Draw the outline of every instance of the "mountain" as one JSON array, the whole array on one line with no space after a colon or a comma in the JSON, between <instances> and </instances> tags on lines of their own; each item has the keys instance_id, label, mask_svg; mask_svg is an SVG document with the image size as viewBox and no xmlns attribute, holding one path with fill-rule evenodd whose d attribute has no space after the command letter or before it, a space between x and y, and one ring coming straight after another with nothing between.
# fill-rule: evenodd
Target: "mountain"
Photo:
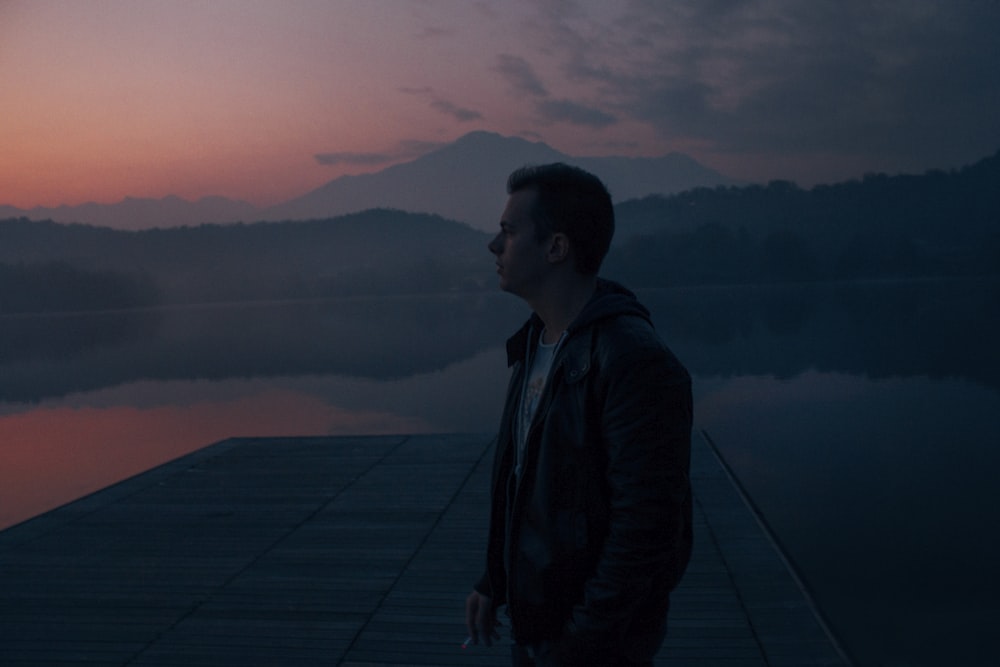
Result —
<instances>
[{"instance_id":1,"label":"mountain","mask_svg":"<svg viewBox=\"0 0 1000 667\"><path fill-rule=\"evenodd\" d=\"M466 223L481 230L493 230L506 199L504 184L509 173L523 164L561 161L575 164L600 176L606 182L616 202L653 194L667 195L695 187L732 183L728 179L679 152L656 158L572 157L541 143L480 131L467 134L447 146L406 163L396 165L376 173L341 177L285 203L261 209L247 202L212 196L191 203L173 195L162 199L127 198L116 204L89 203L77 206L41 207L25 210L0 204L0 219L15 218L95 225L125 230L140 230L212 223L325 219L376 208L387 208L416 213L427 213Z\"/></svg>"},{"instance_id":2,"label":"mountain","mask_svg":"<svg viewBox=\"0 0 1000 667\"><path fill-rule=\"evenodd\" d=\"M561 161L576 165L594 173L604 180L616 202L654 194L667 195L696 187L733 183L729 179L682 154L674 153L658 158L592 157L571 157L542 143L480 131L467 134L451 144L410 162L393 166L373 174L340 177L298 198L263 211L263 218L271 220L291 220L328 217L375 207L388 207L414 212L432 213L463 222L482 230L494 230L506 199L504 185L510 172L523 165Z\"/></svg>"},{"instance_id":3,"label":"mountain","mask_svg":"<svg viewBox=\"0 0 1000 667\"><path fill-rule=\"evenodd\" d=\"M214 223L221 223L253 220L258 218L259 210L248 202L213 196L190 202L174 195L159 199L126 197L122 202L111 204L100 204L91 202L76 206L38 207L28 210L0 205L0 219L25 217L34 220L51 220L56 222L89 224L125 230L134 230Z\"/></svg>"}]
</instances>

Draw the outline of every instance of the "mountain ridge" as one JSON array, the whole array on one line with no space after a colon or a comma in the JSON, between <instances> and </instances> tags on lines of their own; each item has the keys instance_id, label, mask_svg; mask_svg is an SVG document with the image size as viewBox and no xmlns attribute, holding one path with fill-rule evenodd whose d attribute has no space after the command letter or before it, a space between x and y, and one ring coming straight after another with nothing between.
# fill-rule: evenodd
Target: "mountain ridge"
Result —
<instances>
[{"instance_id":1,"label":"mountain ridge","mask_svg":"<svg viewBox=\"0 0 1000 667\"><path fill-rule=\"evenodd\" d=\"M324 219L374 208L386 208L437 215L462 222L481 230L492 230L506 198L503 186L509 173L521 165L560 161L575 164L602 177L617 202L653 194L668 195L695 187L735 184L732 180L679 152L653 158L603 157L573 157L542 143L480 130L465 134L454 141L420 157L372 173L341 176L288 201L270 207L257 207L249 202L213 195L191 202L171 194L160 199L127 197L112 205L89 202L75 206L37 207L27 210L0 204L0 218L23 218L69 223L80 223L133 231L191 225L244 222Z\"/></svg>"},{"instance_id":2,"label":"mountain ridge","mask_svg":"<svg viewBox=\"0 0 1000 667\"><path fill-rule=\"evenodd\" d=\"M340 177L300 197L266 210L268 219L298 219L336 215L378 206L422 213L432 213L464 222L479 230L492 230L506 199L504 186L509 173L523 165L562 161L589 170L603 179L616 202L654 194L670 195L690 188L734 184L731 180L682 154L674 153L655 158L599 157L574 157L558 151L543 143L476 130L439 149L410 162L394 165L374 174Z\"/></svg>"}]
</instances>

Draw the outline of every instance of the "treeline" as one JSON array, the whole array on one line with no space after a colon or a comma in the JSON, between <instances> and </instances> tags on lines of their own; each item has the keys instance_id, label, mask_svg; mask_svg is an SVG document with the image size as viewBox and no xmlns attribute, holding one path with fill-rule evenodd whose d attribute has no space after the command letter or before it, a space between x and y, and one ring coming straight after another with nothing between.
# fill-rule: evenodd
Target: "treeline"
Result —
<instances>
[{"instance_id":1,"label":"treeline","mask_svg":"<svg viewBox=\"0 0 1000 667\"><path fill-rule=\"evenodd\" d=\"M37 264L0 264L0 314L8 313L124 309L153 306L161 302L161 293L149 275L135 274L129 275L113 271L87 270L57 261Z\"/></svg>"},{"instance_id":2,"label":"treeline","mask_svg":"<svg viewBox=\"0 0 1000 667\"><path fill-rule=\"evenodd\" d=\"M134 232L15 219L0 222L0 312L123 308L159 304L310 298L352 295L423 294L436 292L496 289L495 269L485 247L491 235L440 216L376 209L331 219L165 228ZM799 282L831 280L985 275L998 273L1000 258L1000 153L961 170L901 176L869 175L860 180L804 190L785 180L762 186L702 188L667 197L655 196L620 203L616 208L618 230L603 273L635 288L701 284Z\"/></svg>"},{"instance_id":3,"label":"treeline","mask_svg":"<svg viewBox=\"0 0 1000 667\"><path fill-rule=\"evenodd\" d=\"M775 181L766 186L700 188L669 197L654 196L618 205L619 241L609 260L608 270L634 284L649 286L716 283L740 283L978 275L997 273L1000 259L1000 152L974 165L953 172L932 171L922 175L870 175L858 180L804 190L787 181Z\"/></svg>"},{"instance_id":4,"label":"treeline","mask_svg":"<svg viewBox=\"0 0 1000 667\"><path fill-rule=\"evenodd\" d=\"M12 267L0 279L6 299L0 301L0 312L92 309L122 307L131 298L134 305L294 299L367 294L426 293L483 287L492 275L493 265L485 259L487 235L460 223L433 216L389 210L372 210L328 220L217 225L126 231L77 224L69 225L20 219L0 221L0 263Z\"/></svg>"}]
</instances>

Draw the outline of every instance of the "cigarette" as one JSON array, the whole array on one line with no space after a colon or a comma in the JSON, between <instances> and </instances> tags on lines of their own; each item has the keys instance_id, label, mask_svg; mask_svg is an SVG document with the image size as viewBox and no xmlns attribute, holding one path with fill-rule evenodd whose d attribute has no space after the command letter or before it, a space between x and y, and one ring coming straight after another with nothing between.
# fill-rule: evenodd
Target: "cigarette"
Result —
<instances>
[{"instance_id":1,"label":"cigarette","mask_svg":"<svg viewBox=\"0 0 1000 667\"><path fill-rule=\"evenodd\" d=\"M461 649L465 649L471 644L472 640L472 636L468 636L461 645Z\"/></svg>"}]
</instances>

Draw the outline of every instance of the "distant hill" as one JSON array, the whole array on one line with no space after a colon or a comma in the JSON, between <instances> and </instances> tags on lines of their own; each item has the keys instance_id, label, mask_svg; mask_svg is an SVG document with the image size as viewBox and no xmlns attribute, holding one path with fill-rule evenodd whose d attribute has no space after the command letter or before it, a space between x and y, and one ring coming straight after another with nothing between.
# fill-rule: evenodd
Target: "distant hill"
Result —
<instances>
[{"instance_id":1,"label":"distant hill","mask_svg":"<svg viewBox=\"0 0 1000 667\"><path fill-rule=\"evenodd\" d=\"M71 283L74 276L80 284L110 284L134 300L127 305L144 305L325 297L368 294L414 294L462 289L482 289L493 276L494 267L485 248L489 236L468 226L436 216L378 209L332 219L303 222L208 225L131 232L78 224L71 225L16 219L0 221L0 275L45 297L38 310L48 303L66 304L46 285ZM88 308L122 306L121 296L106 303L93 299L80 301ZM30 303L10 297L6 312L33 310ZM0 313L6 304L0 289ZM135 287L126 291L124 282Z\"/></svg>"},{"instance_id":2,"label":"distant hill","mask_svg":"<svg viewBox=\"0 0 1000 667\"><path fill-rule=\"evenodd\" d=\"M47 220L65 223L78 223L124 230L135 230L212 223L224 223L259 220L260 216L258 208L248 202L219 197L205 197L193 203L175 196L169 196L161 199L127 197L121 202L113 204L88 203L76 206L40 207L26 210L0 204L0 219L24 217L33 220Z\"/></svg>"},{"instance_id":3,"label":"distant hill","mask_svg":"<svg viewBox=\"0 0 1000 667\"><path fill-rule=\"evenodd\" d=\"M969 166L950 171L933 170L921 175L869 174L862 179L804 190L787 181L775 181L765 186L698 188L668 197L654 196L625 202L615 207L619 223L615 247L606 269L632 284L659 285L994 275L1000 272L1000 152Z\"/></svg>"},{"instance_id":4,"label":"distant hill","mask_svg":"<svg viewBox=\"0 0 1000 667\"><path fill-rule=\"evenodd\" d=\"M494 230L506 198L504 187L507 176L514 169L525 164L565 161L592 171L605 180L616 202L652 194L670 194L696 187L733 183L728 179L679 152L656 158L572 157L543 144L481 131L467 134L447 146L406 163L371 174L340 177L304 195L272 207L260 209L246 202L219 197L207 197L192 203L174 196L158 199L127 198L116 204L89 203L78 206L42 207L26 210L0 205L0 218L20 218L95 225L127 230L135 230L215 223L325 219L376 208L386 208L437 215L466 223L483 230Z\"/></svg>"}]
</instances>

